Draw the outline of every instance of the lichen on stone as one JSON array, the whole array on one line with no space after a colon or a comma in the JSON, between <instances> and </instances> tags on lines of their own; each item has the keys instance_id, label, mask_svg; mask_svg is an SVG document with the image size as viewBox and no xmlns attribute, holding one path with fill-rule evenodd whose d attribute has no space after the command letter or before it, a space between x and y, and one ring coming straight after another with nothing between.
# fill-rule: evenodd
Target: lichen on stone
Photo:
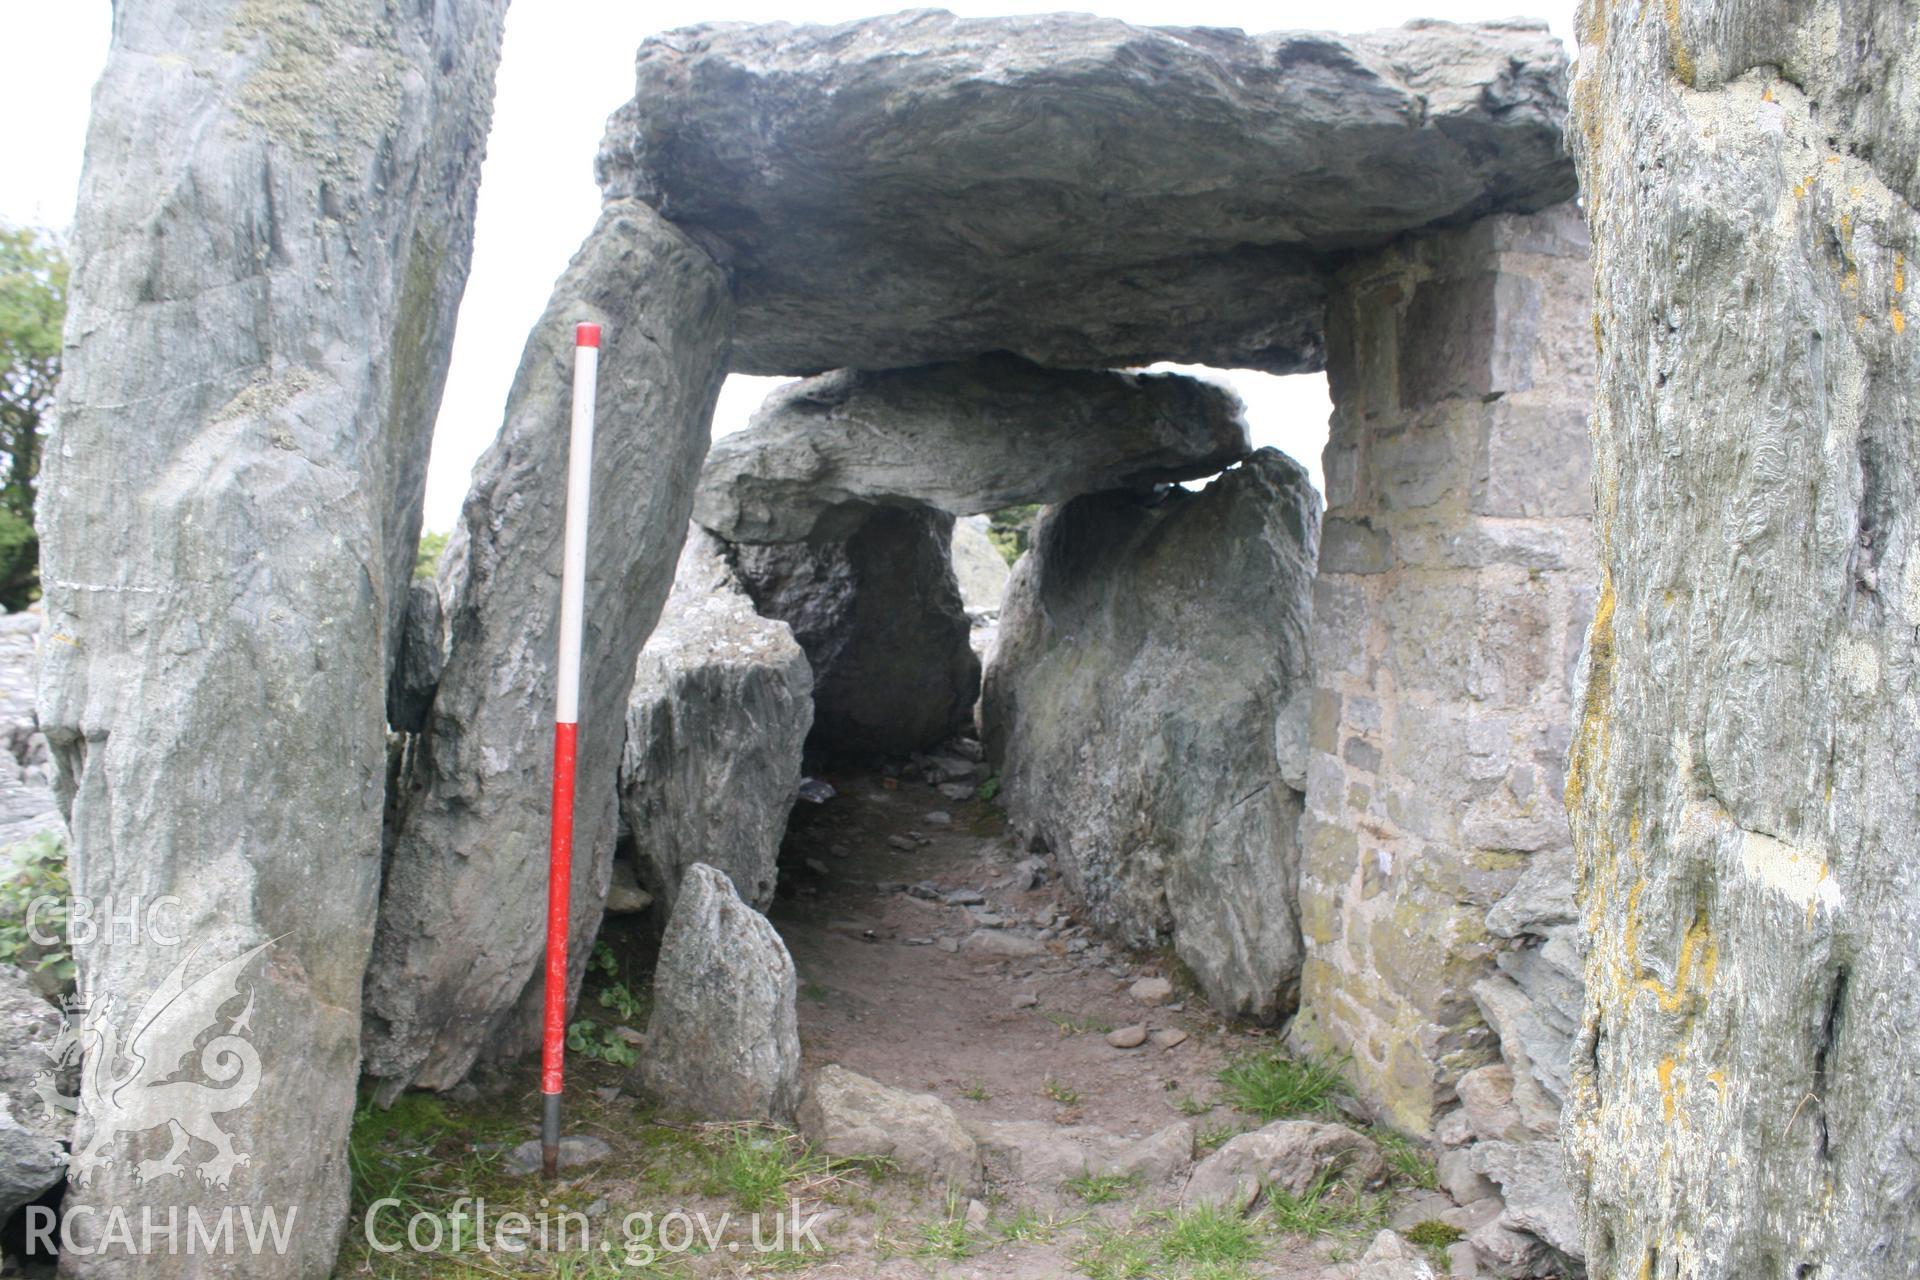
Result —
<instances>
[{"instance_id":1,"label":"lichen on stone","mask_svg":"<svg viewBox=\"0 0 1920 1280\"><path fill-rule=\"evenodd\" d=\"M264 45L265 55L240 88L240 115L264 128L272 139L320 165L324 171L343 176L355 171L360 153L370 152L399 119L405 62L400 55L393 27L379 7L361 0L243 0L223 43L230 52L245 53L256 40Z\"/></svg>"}]
</instances>

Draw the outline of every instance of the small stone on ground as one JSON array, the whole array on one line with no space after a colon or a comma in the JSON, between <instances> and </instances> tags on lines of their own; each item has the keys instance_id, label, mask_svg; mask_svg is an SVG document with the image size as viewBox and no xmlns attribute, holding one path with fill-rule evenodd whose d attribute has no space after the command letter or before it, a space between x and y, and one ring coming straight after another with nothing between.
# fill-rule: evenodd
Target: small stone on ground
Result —
<instances>
[{"instance_id":1,"label":"small stone on ground","mask_svg":"<svg viewBox=\"0 0 1920 1280\"><path fill-rule=\"evenodd\" d=\"M563 1170L593 1164L606 1159L613 1154L610 1144L601 1138L585 1135L570 1135L562 1138L559 1145L558 1167ZM509 1172L518 1175L538 1174L542 1168L542 1143L537 1139L531 1139L514 1148L505 1159L505 1166Z\"/></svg>"}]
</instances>

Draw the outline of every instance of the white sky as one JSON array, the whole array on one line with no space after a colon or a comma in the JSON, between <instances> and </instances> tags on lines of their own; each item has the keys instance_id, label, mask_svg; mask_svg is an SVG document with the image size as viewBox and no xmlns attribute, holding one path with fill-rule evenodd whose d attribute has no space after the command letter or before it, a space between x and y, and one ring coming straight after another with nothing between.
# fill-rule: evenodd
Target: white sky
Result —
<instances>
[{"instance_id":1,"label":"white sky","mask_svg":"<svg viewBox=\"0 0 1920 1280\"><path fill-rule=\"evenodd\" d=\"M809 0L803 9L760 0L516 0L509 12L489 153L484 167L472 271L460 314L451 371L436 429L426 497L426 527L447 531L457 517L470 469L495 432L528 329L543 309L552 285L593 222L600 204L591 164L608 114L633 94L633 51L649 33L704 21L845 20L897 8L884 0ZM90 92L107 54L110 14L109 0L0 0L0 121L8 122L0 162L0 221L62 228L70 224L80 168ZM1366 30L1425 16L1469 21L1533 12L1572 48L1573 0L1351 0L1334 10L1293 0L1103 0L1091 5L1054 2L948 0L944 7L968 16L1085 9L1136 23L1238 27L1255 31L1295 28ZM1308 466L1317 485L1328 407L1323 376L1287 378L1233 370L1226 375L1245 400L1257 443L1279 446ZM717 434L739 428L776 380L735 376L724 390L714 426Z\"/></svg>"}]
</instances>

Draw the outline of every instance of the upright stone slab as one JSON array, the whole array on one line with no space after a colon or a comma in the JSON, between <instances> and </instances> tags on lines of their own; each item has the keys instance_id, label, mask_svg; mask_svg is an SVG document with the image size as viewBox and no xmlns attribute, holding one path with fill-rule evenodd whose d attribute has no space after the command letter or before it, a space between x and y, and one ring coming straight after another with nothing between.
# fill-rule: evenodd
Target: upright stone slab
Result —
<instances>
[{"instance_id":1,"label":"upright stone slab","mask_svg":"<svg viewBox=\"0 0 1920 1280\"><path fill-rule=\"evenodd\" d=\"M1592 419L1603 584L1568 784L1589 953L1567 1128L1592 1273L1712 1280L1763 1275L1884 1280L1920 1273L1920 1077L1913 1065L1920 1006L1920 733L1920 332L1911 315L1920 247L1920 55L1912 3L1681 0L1665 4L1588 5L1574 129L1595 243L1599 390Z\"/></svg>"},{"instance_id":2,"label":"upright stone slab","mask_svg":"<svg viewBox=\"0 0 1920 1280\"><path fill-rule=\"evenodd\" d=\"M987 751L1001 771L1009 814L1017 827L1044 840L1095 923L1131 946L1172 946L1222 1012L1270 1021L1293 1011L1302 956L1294 903L1301 799L1285 751L1306 690L1309 607L1320 504L1301 467L1275 450L1261 450L1199 491L1119 491L1086 496L1046 513L1007 593L982 705Z\"/></svg>"},{"instance_id":3,"label":"upright stone slab","mask_svg":"<svg viewBox=\"0 0 1920 1280\"><path fill-rule=\"evenodd\" d=\"M1496 971L1485 915L1533 859L1565 849L1569 839L1560 799L1574 669L1593 594L1586 414L1591 374L1586 241L1576 210L1566 207L1530 217L1497 216L1460 231L1409 240L1356 261L1339 276L1329 317L1329 375L1335 409L1325 461L1328 506L1314 597L1314 672L1299 902L1307 953L1297 1038L1312 1048L1350 1056L1354 1085L1400 1129L1428 1132L1462 1071L1492 1059L1499 1049L1474 1000L1474 985Z\"/></svg>"},{"instance_id":4,"label":"upright stone slab","mask_svg":"<svg viewBox=\"0 0 1920 1280\"><path fill-rule=\"evenodd\" d=\"M343 0L311 5L233 0L124 0L115 6L113 50L97 92L75 232L64 375L40 484L41 539L48 625L41 711L74 835L73 891L102 907L175 896L160 932L80 948L95 1019L128 1037L148 996L193 953L189 978L271 944L246 964L243 1036L260 1057L251 1099L217 1118L234 1158L199 1145L179 1176L138 1179L135 1162L166 1155L168 1127L116 1134L87 1103L76 1136L99 1160L66 1199L82 1244L99 1244L102 1210L216 1218L225 1206L271 1207L293 1226L286 1249L215 1262L184 1252L135 1257L122 1245L62 1256L65 1275L310 1277L329 1273L349 1200L345 1143L359 1064L361 986L380 875L387 673L414 555L428 446L467 262L505 0L451 0L426 7ZM196 1028L241 1020L239 991L230 1003L192 1007Z\"/></svg>"},{"instance_id":5,"label":"upright stone slab","mask_svg":"<svg viewBox=\"0 0 1920 1280\"><path fill-rule=\"evenodd\" d=\"M700 862L688 867L662 943L654 988L654 1004L637 1076L668 1107L702 1119L791 1123L800 1100L801 1058L796 1009L797 977L791 957L770 922L740 899L727 875Z\"/></svg>"},{"instance_id":6,"label":"upright stone slab","mask_svg":"<svg viewBox=\"0 0 1920 1280\"><path fill-rule=\"evenodd\" d=\"M457 1084L490 1041L501 1053L527 1048L541 998L533 979L543 944L555 652L574 323L593 320L604 325L595 448L575 819L573 922L576 985L604 904L615 834L615 787L636 660L668 593L727 356L732 310L725 276L704 252L642 204L614 201L579 250L528 341L498 437L478 464L450 556L449 650L426 730L401 794L367 986L366 1072L382 1079L387 1097L409 1083L437 1089Z\"/></svg>"},{"instance_id":7,"label":"upright stone slab","mask_svg":"<svg viewBox=\"0 0 1920 1280\"><path fill-rule=\"evenodd\" d=\"M690 529L666 606L639 659L619 768L618 799L622 846L630 851L638 882L651 896L661 918L668 919L686 870L697 861L726 874L745 903L761 911L773 904L779 850L801 777L802 752L813 718L813 681L806 657L785 623L759 616L727 559L725 545L697 525Z\"/></svg>"}]
</instances>

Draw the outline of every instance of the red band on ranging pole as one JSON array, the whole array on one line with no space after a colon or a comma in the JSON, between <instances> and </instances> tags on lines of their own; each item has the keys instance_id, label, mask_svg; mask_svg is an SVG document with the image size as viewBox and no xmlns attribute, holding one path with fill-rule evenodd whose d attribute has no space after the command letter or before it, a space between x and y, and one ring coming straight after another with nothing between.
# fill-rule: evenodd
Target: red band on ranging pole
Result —
<instances>
[{"instance_id":1,"label":"red band on ranging pole","mask_svg":"<svg viewBox=\"0 0 1920 1280\"><path fill-rule=\"evenodd\" d=\"M596 323L577 324L568 464L557 668L541 1083L543 1096L542 1147L544 1174L556 1176L560 1133L560 1101L563 1090L570 919L570 885L580 669L597 368L601 330Z\"/></svg>"},{"instance_id":2,"label":"red band on ranging pole","mask_svg":"<svg viewBox=\"0 0 1920 1280\"><path fill-rule=\"evenodd\" d=\"M570 880L577 724L556 723L554 737L547 938L544 994L543 1055L541 1085L543 1093L559 1095L564 1087L564 1055L570 904Z\"/></svg>"}]
</instances>

